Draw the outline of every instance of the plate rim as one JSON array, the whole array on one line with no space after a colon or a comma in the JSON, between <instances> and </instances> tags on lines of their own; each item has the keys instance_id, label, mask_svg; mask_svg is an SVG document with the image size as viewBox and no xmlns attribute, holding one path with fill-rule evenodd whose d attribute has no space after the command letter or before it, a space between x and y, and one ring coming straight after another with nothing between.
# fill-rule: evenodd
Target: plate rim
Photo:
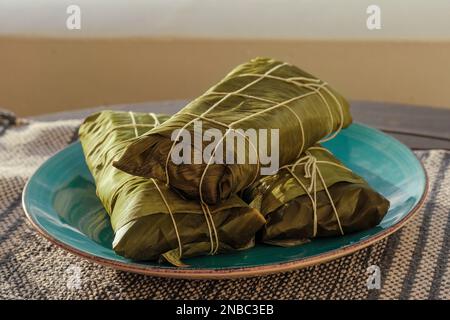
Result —
<instances>
[{"instance_id":1,"label":"plate rim","mask_svg":"<svg viewBox=\"0 0 450 320\"><path fill-rule=\"evenodd\" d=\"M424 175L425 186L421 197L415 206L401 219L391 226L376 234L356 243L339 248L323 253L291 261L272 263L259 266L228 268L209 269L205 268L194 269L176 268L166 268L151 266L146 266L138 263L117 261L107 258L100 257L91 253L81 250L63 242L52 235L43 227L39 223L28 211L26 201L26 197L30 181L49 160L61 153L71 146L79 142L78 140L68 145L51 156L42 163L34 172L26 182L22 192L21 200L23 209L28 221L38 232L42 236L52 243L65 250L77 256L107 267L123 271L146 275L166 278L189 279L198 279L211 280L256 277L276 273L287 272L325 263L348 255L363 249L383 239L401 229L419 210L423 206L429 191L429 180L427 172L423 164L408 146L397 139L375 128L359 123L357 124L377 131L400 143L407 148L419 163Z\"/></svg>"}]
</instances>

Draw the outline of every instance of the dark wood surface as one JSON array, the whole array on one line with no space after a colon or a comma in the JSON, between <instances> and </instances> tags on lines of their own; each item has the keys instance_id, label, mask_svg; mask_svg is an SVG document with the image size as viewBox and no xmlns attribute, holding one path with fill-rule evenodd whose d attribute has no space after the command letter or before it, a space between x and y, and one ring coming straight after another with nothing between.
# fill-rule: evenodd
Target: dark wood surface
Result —
<instances>
[{"instance_id":1,"label":"dark wood surface","mask_svg":"<svg viewBox=\"0 0 450 320\"><path fill-rule=\"evenodd\" d=\"M381 130L392 135L413 149L446 149L450 150L450 109L428 107L424 106L403 105L390 103L385 103L361 101L351 101L351 111L355 122L363 123ZM101 107L38 116L32 118L38 120L53 120L83 118L95 111L108 109L113 110L129 110L171 114L176 112L186 104L186 101L179 101L172 101L154 102L107 106L99 106Z\"/></svg>"}]
</instances>

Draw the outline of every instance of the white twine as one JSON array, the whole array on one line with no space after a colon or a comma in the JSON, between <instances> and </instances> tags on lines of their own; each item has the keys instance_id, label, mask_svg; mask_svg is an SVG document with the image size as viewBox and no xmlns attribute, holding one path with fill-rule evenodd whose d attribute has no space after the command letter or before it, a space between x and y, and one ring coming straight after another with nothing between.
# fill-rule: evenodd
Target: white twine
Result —
<instances>
[{"instance_id":1,"label":"white twine","mask_svg":"<svg viewBox=\"0 0 450 320\"><path fill-rule=\"evenodd\" d=\"M351 172L349 168L333 162L317 160L309 151L310 150L321 150L332 154L329 150L319 147L310 147L306 152L306 156L299 159L293 164L281 167L280 169L286 169L301 187L303 188L311 202L313 209L313 238L317 235L318 220L317 211L317 176L319 177L325 192L329 200L336 218L340 232L343 236L344 234L338 213L330 193L323 177L320 169L317 164L329 164ZM297 176L294 171L298 165L304 165L305 172L304 177L311 180L309 187L305 186L303 182Z\"/></svg>"},{"instance_id":2,"label":"white twine","mask_svg":"<svg viewBox=\"0 0 450 320\"><path fill-rule=\"evenodd\" d=\"M183 253L182 249L182 245L181 238L179 234L177 224L173 213L164 195L158 185L155 179L151 178L152 183L153 182L159 193L161 198L163 201L168 211L171 218L172 222L174 228L178 243L179 251L179 255L181 258Z\"/></svg>"}]
</instances>

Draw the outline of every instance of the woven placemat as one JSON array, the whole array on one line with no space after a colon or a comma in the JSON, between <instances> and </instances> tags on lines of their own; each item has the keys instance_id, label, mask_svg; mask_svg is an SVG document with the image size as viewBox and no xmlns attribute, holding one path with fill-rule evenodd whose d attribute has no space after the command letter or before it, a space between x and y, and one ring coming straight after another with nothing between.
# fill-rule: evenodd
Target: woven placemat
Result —
<instances>
[{"instance_id":1,"label":"woven placemat","mask_svg":"<svg viewBox=\"0 0 450 320\"><path fill-rule=\"evenodd\" d=\"M76 132L81 120L69 120L50 122L14 122L9 118L0 124L0 299L66 299L70 298L85 299L428 299L450 299L450 268L449 264L450 234L450 152L437 150L417 152L429 175L430 189L429 196L422 210L400 231L372 246L349 256L324 264L300 270L256 278L216 281L163 279L118 271L97 265L77 257L55 246L36 233L27 221L21 206L21 193L27 179L44 160L76 139ZM367 269L371 266L377 266L380 271L381 287L367 285L370 274ZM74 282L74 273L79 274L79 281Z\"/></svg>"}]
</instances>

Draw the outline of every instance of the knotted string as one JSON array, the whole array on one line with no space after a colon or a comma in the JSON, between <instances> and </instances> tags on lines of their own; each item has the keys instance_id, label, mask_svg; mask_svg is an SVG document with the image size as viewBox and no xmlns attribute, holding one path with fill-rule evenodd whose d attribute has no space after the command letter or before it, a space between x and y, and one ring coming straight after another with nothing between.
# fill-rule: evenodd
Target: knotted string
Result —
<instances>
[{"instance_id":1,"label":"knotted string","mask_svg":"<svg viewBox=\"0 0 450 320\"><path fill-rule=\"evenodd\" d=\"M327 196L336 218L339 229L341 234L344 235L344 233L337 210L319 167L318 164L329 164L351 172L349 168L330 161L319 160L310 153L309 150L318 150L325 151L332 154L329 150L319 147L311 147L305 152L305 156L299 159L293 164L281 167L280 169L286 169L299 185L303 188L311 202L313 210L313 238L317 235L318 220L317 211L317 177L319 177L320 181ZM311 180L309 186L306 186L295 173L296 166L304 165L304 178Z\"/></svg>"}]
</instances>

